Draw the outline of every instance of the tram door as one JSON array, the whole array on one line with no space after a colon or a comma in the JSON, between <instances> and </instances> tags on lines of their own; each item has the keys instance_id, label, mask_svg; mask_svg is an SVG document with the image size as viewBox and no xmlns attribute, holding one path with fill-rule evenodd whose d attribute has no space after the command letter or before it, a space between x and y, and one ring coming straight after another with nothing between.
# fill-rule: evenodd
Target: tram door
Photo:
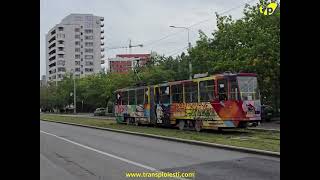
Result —
<instances>
[{"instance_id":1,"label":"tram door","mask_svg":"<svg viewBox=\"0 0 320 180\"><path fill-rule=\"evenodd\" d=\"M154 90L154 86L150 86L150 123L152 124L156 124L155 107L156 109L155 104Z\"/></svg>"}]
</instances>

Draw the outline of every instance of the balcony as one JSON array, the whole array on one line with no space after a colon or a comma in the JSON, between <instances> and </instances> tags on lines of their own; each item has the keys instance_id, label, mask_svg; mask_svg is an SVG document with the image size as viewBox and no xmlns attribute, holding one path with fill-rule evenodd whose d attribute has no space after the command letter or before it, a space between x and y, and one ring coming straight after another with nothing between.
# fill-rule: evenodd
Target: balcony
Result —
<instances>
[{"instance_id":1,"label":"balcony","mask_svg":"<svg viewBox=\"0 0 320 180\"><path fill-rule=\"evenodd\" d=\"M101 39L104 39L104 36L101 36Z\"/></svg>"},{"instance_id":2,"label":"balcony","mask_svg":"<svg viewBox=\"0 0 320 180\"><path fill-rule=\"evenodd\" d=\"M56 43L54 43L49 46L49 50L50 50L55 47L56 47Z\"/></svg>"},{"instance_id":3,"label":"balcony","mask_svg":"<svg viewBox=\"0 0 320 180\"><path fill-rule=\"evenodd\" d=\"M101 56L101 59L105 57L105 55L103 53Z\"/></svg>"},{"instance_id":4,"label":"balcony","mask_svg":"<svg viewBox=\"0 0 320 180\"><path fill-rule=\"evenodd\" d=\"M48 42L50 43L48 44L50 44L57 39L56 38L54 35Z\"/></svg>"},{"instance_id":5,"label":"balcony","mask_svg":"<svg viewBox=\"0 0 320 180\"><path fill-rule=\"evenodd\" d=\"M101 30L101 34L105 33L104 32L104 30Z\"/></svg>"},{"instance_id":6,"label":"balcony","mask_svg":"<svg viewBox=\"0 0 320 180\"><path fill-rule=\"evenodd\" d=\"M50 59L49 57L49 62L54 61L52 60L56 60L56 56L55 56L50 57L49 55Z\"/></svg>"},{"instance_id":7,"label":"balcony","mask_svg":"<svg viewBox=\"0 0 320 180\"><path fill-rule=\"evenodd\" d=\"M100 17L100 21L104 21L104 17Z\"/></svg>"},{"instance_id":8,"label":"balcony","mask_svg":"<svg viewBox=\"0 0 320 180\"><path fill-rule=\"evenodd\" d=\"M102 24L99 26L104 27L104 24Z\"/></svg>"},{"instance_id":9,"label":"balcony","mask_svg":"<svg viewBox=\"0 0 320 180\"><path fill-rule=\"evenodd\" d=\"M101 42L101 46L104 46L104 42Z\"/></svg>"},{"instance_id":10,"label":"balcony","mask_svg":"<svg viewBox=\"0 0 320 180\"><path fill-rule=\"evenodd\" d=\"M104 64L106 62L103 60L101 60L101 64Z\"/></svg>"},{"instance_id":11,"label":"balcony","mask_svg":"<svg viewBox=\"0 0 320 180\"><path fill-rule=\"evenodd\" d=\"M103 48L101 48L101 52L104 52L105 49Z\"/></svg>"}]
</instances>

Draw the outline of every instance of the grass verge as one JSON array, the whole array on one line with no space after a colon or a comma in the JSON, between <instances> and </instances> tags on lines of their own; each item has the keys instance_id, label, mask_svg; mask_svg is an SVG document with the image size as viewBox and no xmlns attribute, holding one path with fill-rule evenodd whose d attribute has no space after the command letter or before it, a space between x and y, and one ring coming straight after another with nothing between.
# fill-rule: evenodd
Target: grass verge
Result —
<instances>
[{"instance_id":1,"label":"grass verge","mask_svg":"<svg viewBox=\"0 0 320 180\"><path fill-rule=\"evenodd\" d=\"M40 114L40 119L45 120L51 120L51 121L76 123L84 125L96 126L101 127L117 129L150 134L157 135L200 141L242 147L258 149L277 152L280 152L280 132L264 131L258 131L245 129L228 131L221 131L223 132L213 131L198 132L192 131L181 131L177 129L172 129L156 127L137 126L121 124L118 124L113 120L98 119L81 117L63 116L56 115Z\"/></svg>"}]
</instances>

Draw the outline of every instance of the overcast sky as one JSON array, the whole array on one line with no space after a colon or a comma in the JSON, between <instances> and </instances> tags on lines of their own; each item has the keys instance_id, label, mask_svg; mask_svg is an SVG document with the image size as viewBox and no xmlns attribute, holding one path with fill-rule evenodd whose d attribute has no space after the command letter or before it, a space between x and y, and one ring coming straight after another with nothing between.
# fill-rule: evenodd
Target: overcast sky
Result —
<instances>
[{"instance_id":1,"label":"overcast sky","mask_svg":"<svg viewBox=\"0 0 320 180\"><path fill-rule=\"evenodd\" d=\"M162 54L175 56L184 51L187 44L187 30L170 28L169 25L180 26L190 26L197 23L200 23L190 29L190 41L193 46L199 37L198 30L200 29L210 36L212 32L216 29L216 23L215 12L221 13L228 10L231 10L224 15L231 15L236 19L241 18L243 8L245 3L254 4L259 0L41 0L40 19L40 77L45 74L45 35L50 29L61 21L66 16L72 13L86 13L104 17L104 24L105 48L112 47L119 47L128 46L130 38L132 41L132 45L139 44L144 44L143 48L137 47L132 49L132 53L149 53L152 51ZM128 49L118 49L106 50L105 54L107 58L112 58L116 54L129 53ZM156 41L173 33L175 34L160 41Z\"/></svg>"}]
</instances>

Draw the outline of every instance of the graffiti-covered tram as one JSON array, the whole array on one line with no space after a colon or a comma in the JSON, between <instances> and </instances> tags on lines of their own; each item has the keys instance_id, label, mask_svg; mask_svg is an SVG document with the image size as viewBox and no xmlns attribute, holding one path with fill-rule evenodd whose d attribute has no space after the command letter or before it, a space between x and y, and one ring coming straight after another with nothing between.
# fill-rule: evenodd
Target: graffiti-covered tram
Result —
<instances>
[{"instance_id":1,"label":"graffiti-covered tram","mask_svg":"<svg viewBox=\"0 0 320 180\"><path fill-rule=\"evenodd\" d=\"M116 96L115 111L115 115L118 123L137 124L148 124L166 126L175 126L181 129L194 129L198 131L202 129L212 129L237 128L246 127L248 123L257 122L261 120L260 114L261 110L260 95L257 80L257 75L253 73L225 73L211 76L188 80L169 82L156 85L145 86L126 88L115 91Z\"/></svg>"}]
</instances>

